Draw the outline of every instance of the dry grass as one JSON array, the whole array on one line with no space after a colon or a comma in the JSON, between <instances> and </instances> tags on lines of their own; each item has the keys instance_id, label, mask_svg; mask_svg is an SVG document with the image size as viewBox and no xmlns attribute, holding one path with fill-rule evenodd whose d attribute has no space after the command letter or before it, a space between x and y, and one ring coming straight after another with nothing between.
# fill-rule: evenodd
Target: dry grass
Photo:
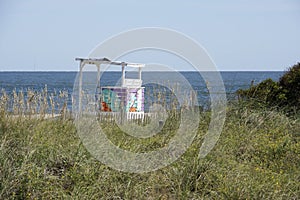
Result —
<instances>
[{"instance_id":1,"label":"dry grass","mask_svg":"<svg viewBox=\"0 0 300 200\"><path fill-rule=\"evenodd\" d=\"M89 154L77 136L75 126L70 118L58 118L51 120L19 117L14 119L10 115L25 115L44 114L48 111L56 113L64 109L64 104L55 102L45 98L46 91L38 94L32 90L25 95L21 92L15 92L12 96L2 93L0 104L0 199L136 199L298 199L300 195L300 167L299 118L287 118L284 114L263 108L257 109L250 108L241 102L234 105L229 105L227 109L227 117L223 132L216 146L208 156L200 160L198 158L199 149L203 141L203 136L208 128L210 120L210 112L204 112L200 121L198 133L193 143L185 154L179 160L164 168L150 173L138 174L120 172L103 165ZM102 123L110 140L115 144L130 151L152 151L164 145L176 129L176 115L170 115L169 119L159 134L154 138L137 140L127 136L113 123ZM59 94L52 94L56 98ZM63 100L65 95L61 95Z\"/></svg>"},{"instance_id":2,"label":"dry grass","mask_svg":"<svg viewBox=\"0 0 300 200\"><path fill-rule=\"evenodd\" d=\"M7 94L3 88L0 94L0 111L8 116L16 118L20 117L37 118L46 118L62 116L64 118L71 113L67 106L69 93L66 91L56 91L52 93L48 93L47 86L41 91L40 92L29 89L17 91L17 89L13 90L11 94Z\"/></svg>"}]
</instances>

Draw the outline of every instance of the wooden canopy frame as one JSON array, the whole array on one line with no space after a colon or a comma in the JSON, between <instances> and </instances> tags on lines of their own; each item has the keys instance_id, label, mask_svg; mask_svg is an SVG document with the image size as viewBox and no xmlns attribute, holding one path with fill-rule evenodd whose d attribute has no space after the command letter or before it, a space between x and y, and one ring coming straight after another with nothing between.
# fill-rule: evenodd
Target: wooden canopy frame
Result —
<instances>
[{"instance_id":1,"label":"wooden canopy frame","mask_svg":"<svg viewBox=\"0 0 300 200\"><path fill-rule=\"evenodd\" d=\"M103 57L105 58L75 58L75 60L80 62L79 69L79 113L81 113L82 105L82 95L81 97L82 91L82 75L84 67L88 64L95 65L97 68L97 85L100 86L100 70L101 64L116 65L118 65L122 67L122 87L126 87L125 79L126 81L125 74L125 67L131 67L138 68L139 74L139 75L138 79L141 80L142 78L142 72L141 68L142 68L146 65L144 64L135 63L131 63L116 61L112 61L107 58Z\"/></svg>"}]
</instances>

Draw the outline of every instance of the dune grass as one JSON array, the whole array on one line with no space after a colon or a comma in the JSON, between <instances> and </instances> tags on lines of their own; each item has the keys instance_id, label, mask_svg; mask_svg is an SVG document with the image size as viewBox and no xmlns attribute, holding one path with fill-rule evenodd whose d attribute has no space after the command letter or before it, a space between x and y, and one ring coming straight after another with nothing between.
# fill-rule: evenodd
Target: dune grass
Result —
<instances>
[{"instance_id":1,"label":"dune grass","mask_svg":"<svg viewBox=\"0 0 300 200\"><path fill-rule=\"evenodd\" d=\"M233 102L228 105L226 119L222 134L213 150L203 159L198 158L199 150L210 121L210 111L201 112L201 118L198 131L195 140L182 157L172 164L157 171L141 174L127 173L114 170L101 163L90 155L78 137L73 119L65 117L47 119L43 118L21 117L27 115L53 113L59 111L66 114L66 95L62 93L50 94L53 100L54 95L62 99L59 104L47 99L46 95L31 93L25 97L21 92L14 92L15 97L11 97L3 93L0 102L0 199L298 199L300 195L300 117L288 117L283 113L263 107L257 108L248 102ZM116 145L124 149L134 152L140 152L153 151L164 146L174 134L178 127L178 115L171 115L165 123L163 129L154 137L146 139L137 139L124 133L112 122L99 123L105 130L108 138Z\"/></svg>"}]
</instances>

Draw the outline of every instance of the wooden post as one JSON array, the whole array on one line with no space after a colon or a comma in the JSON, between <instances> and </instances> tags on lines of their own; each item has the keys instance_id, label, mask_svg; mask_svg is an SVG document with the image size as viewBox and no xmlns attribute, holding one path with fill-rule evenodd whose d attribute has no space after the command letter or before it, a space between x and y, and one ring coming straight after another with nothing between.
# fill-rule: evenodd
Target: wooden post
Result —
<instances>
[{"instance_id":1,"label":"wooden post","mask_svg":"<svg viewBox=\"0 0 300 200\"><path fill-rule=\"evenodd\" d=\"M126 64L122 63L122 87L125 87L125 65Z\"/></svg>"},{"instance_id":2,"label":"wooden post","mask_svg":"<svg viewBox=\"0 0 300 200\"><path fill-rule=\"evenodd\" d=\"M96 104L96 109L100 107L99 101L100 101L101 90L100 83L100 63L96 63L97 69L97 88L96 86L97 97L96 101L97 105Z\"/></svg>"},{"instance_id":3,"label":"wooden post","mask_svg":"<svg viewBox=\"0 0 300 200\"><path fill-rule=\"evenodd\" d=\"M139 69L139 80L142 80L142 71L140 66Z\"/></svg>"},{"instance_id":4,"label":"wooden post","mask_svg":"<svg viewBox=\"0 0 300 200\"><path fill-rule=\"evenodd\" d=\"M100 64L98 63L96 63L97 69L97 86L100 86Z\"/></svg>"},{"instance_id":5,"label":"wooden post","mask_svg":"<svg viewBox=\"0 0 300 200\"><path fill-rule=\"evenodd\" d=\"M85 62L81 60L80 62L80 66L79 81L79 114L81 114L82 110L82 71L85 64Z\"/></svg>"}]
</instances>

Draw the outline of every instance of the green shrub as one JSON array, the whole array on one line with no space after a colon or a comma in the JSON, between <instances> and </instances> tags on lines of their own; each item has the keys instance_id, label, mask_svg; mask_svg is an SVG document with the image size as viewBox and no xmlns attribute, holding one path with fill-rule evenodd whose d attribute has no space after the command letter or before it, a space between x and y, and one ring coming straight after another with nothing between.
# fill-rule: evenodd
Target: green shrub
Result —
<instances>
[{"instance_id":1,"label":"green shrub","mask_svg":"<svg viewBox=\"0 0 300 200\"><path fill-rule=\"evenodd\" d=\"M252 86L248 89L244 90L238 90L237 93L240 99L246 100L250 100L263 105L271 107L277 107L286 111L288 114L292 112L298 112L300 109L300 62L292 67L290 67L286 73L282 76L278 82L273 81L272 79L268 79L258 84L259 85Z\"/></svg>"},{"instance_id":2,"label":"green shrub","mask_svg":"<svg viewBox=\"0 0 300 200\"><path fill-rule=\"evenodd\" d=\"M282 106L285 104L286 104L292 107L298 108L299 111L300 103L300 62L292 67L281 77L279 81L279 85L281 88L282 94L283 92L285 96L285 100L281 106Z\"/></svg>"},{"instance_id":3,"label":"green shrub","mask_svg":"<svg viewBox=\"0 0 300 200\"><path fill-rule=\"evenodd\" d=\"M267 79L255 86L253 86L246 90L238 90L237 92L240 97L244 99L254 99L258 102L262 103L267 104L271 101L271 99L274 95L274 94L279 92L279 86L277 82L275 82L271 79Z\"/></svg>"}]
</instances>

